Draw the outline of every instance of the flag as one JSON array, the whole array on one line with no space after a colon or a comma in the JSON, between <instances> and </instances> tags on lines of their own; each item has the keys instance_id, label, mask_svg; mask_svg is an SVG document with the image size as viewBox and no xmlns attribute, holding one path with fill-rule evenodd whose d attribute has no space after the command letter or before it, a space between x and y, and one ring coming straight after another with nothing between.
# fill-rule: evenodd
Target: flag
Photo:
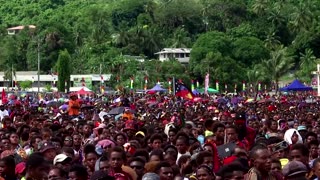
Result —
<instances>
[{"instance_id":1,"label":"flag","mask_svg":"<svg viewBox=\"0 0 320 180\"><path fill-rule=\"evenodd\" d=\"M207 73L205 77L205 94L208 94L209 82L209 73Z\"/></svg>"},{"instance_id":2,"label":"flag","mask_svg":"<svg viewBox=\"0 0 320 180\"><path fill-rule=\"evenodd\" d=\"M3 87L2 92L2 104L6 104L8 101L7 96L6 98L6 93Z\"/></svg>"},{"instance_id":3,"label":"flag","mask_svg":"<svg viewBox=\"0 0 320 180\"><path fill-rule=\"evenodd\" d=\"M193 99L194 97L194 96L191 90L190 90L181 82L176 82L175 85L175 95L186 99Z\"/></svg>"},{"instance_id":4,"label":"flag","mask_svg":"<svg viewBox=\"0 0 320 180\"><path fill-rule=\"evenodd\" d=\"M194 88L194 80L191 80L191 89L193 92Z\"/></svg>"}]
</instances>

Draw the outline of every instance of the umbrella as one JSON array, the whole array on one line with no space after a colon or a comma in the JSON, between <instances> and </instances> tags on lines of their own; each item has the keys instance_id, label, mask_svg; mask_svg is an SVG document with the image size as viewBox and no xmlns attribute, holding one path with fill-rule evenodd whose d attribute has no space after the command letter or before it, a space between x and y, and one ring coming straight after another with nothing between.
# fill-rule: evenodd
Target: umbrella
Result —
<instances>
[{"instance_id":1,"label":"umbrella","mask_svg":"<svg viewBox=\"0 0 320 180\"><path fill-rule=\"evenodd\" d=\"M46 106L47 104L47 108L48 107L58 106L59 104L59 102L55 101L51 101L47 102Z\"/></svg>"},{"instance_id":2,"label":"umbrella","mask_svg":"<svg viewBox=\"0 0 320 180\"><path fill-rule=\"evenodd\" d=\"M58 108L64 111L66 111L68 109L68 105L66 104L64 104L62 105Z\"/></svg>"},{"instance_id":3,"label":"umbrella","mask_svg":"<svg viewBox=\"0 0 320 180\"><path fill-rule=\"evenodd\" d=\"M254 99L250 98L246 100L245 103L253 103L254 101Z\"/></svg>"},{"instance_id":4,"label":"umbrella","mask_svg":"<svg viewBox=\"0 0 320 180\"><path fill-rule=\"evenodd\" d=\"M123 113L125 109L125 107L117 107L115 108L114 108L108 112L108 114L113 115L117 115Z\"/></svg>"},{"instance_id":5,"label":"umbrella","mask_svg":"<svg viewBox=\"0 0 320 180\"><path fill-rule=\"evenodd\" d=\"M220 104L225 104L229 101L228 100L224 98L220 98L216 101Z\"/></svg>"},{"instance_id":6,"label":"umbrella","mask_svg":"<svg viewBox=\"0 0 320 180\"><path fill-rule=\"evenodd\" d=\"M261 104L266 102L266 99L262 99L260 100L256 103Z\"/></svg>"},{"instance_id":7,"label":"umbrella","mask_svg":"<svg viewBox=\"0 0 320 180\"><path fill-rule=\"evenodd\" d=\"M115 116L115 120L118 120L121 116L122 118L123 113L120 114Z\"/></svg>"}]
</instances>

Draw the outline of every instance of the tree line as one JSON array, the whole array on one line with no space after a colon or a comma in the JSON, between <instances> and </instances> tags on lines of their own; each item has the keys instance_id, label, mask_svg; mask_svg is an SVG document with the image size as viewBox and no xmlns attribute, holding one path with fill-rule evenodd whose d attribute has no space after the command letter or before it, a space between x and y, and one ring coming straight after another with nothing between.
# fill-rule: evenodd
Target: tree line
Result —
<instances>
[{"instance_id":1,"label":"tree line","mask_svg":"<svg viewBox=\"0 0 320 180\"><path fill-rule=\"evenodd\" d=\"M166 82L168 78L173 77L189 82L193 79L203 82L204 75L209 72L213 87L215 80L230 87L238 83L239 87L243 81L255 84L259 82L278 82L281 77L290 73L309 83L312 77L310 72L315 70L320 56L319 48L320 34L319 29L320 2L311 0L284 0L280 1L270 0L54 0L40 0L36 1L20 0L0 1L0 70L6 72L6 78L10 79L11 71L30 70L37 70L37 45L40 44L41 66L42 73L50 73L59 69L58 63L59 53L70 57L70 73L113 73L112 84L127 83L132 76L137 80L136 84L141 84L147 75L150 84L160 81ZM155 53L166 47L177 48L192 48L190 64L186 66L180 64L174 60L162 63L156 60ZM36 25L36 30L32 33L26 28L18 34L13 36L8 35L6 29L15 25ZM126 55L137 56L144 58L146 62L138 62Z\"/></svg>"}]
</instances>

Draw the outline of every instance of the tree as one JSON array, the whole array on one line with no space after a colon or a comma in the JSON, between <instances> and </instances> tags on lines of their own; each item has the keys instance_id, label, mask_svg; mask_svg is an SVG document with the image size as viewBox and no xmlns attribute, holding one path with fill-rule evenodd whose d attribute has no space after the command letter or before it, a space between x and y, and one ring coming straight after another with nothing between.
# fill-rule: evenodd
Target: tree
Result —
<instances>
[{"instance_id":1,"label":"tree","mask_svg":"<svg viewBox=\"0 0 320 180\"><path fill-rule=\"evenodd\" d=\"M271 52L270 59L262 61L262 70L265 76L269 76L275 82L276 86L276 93L278 90L278 86L280 77L281 77L287 73L294 65L293 60L293 56L289 53L287 48L282 46L279 47L279 48L274 51Z\"/></svg>"},{"instance_id":2,"label":"tree","mask_svg":"<svg viewBox=\"0 0 320 180\"><path fill-rule=\"evenodd\" d=\"M71 58L67 50L64 50L59 52L59 57L57 62L58 80L58 90L62 92L66 89L69 90L70 84L70 79L71 69L70 64ZM67 86L66 88L65 83L66 81Z\"/></svg>"},{"instance_id":3,"label":"tree","mask_svg":"<svg viewBox=\"0 0 320 180\"><path fill-rule=\"evenodd\" d=\"M299 78L305 81L310 82L312 76L311 72L315 70L316 70L316 66L320 61L319 59L315 57L312 50L310 49L305 49L305 51L304 53L300 53L300 68L297 74Z\"/></svg>"},{"instance_id":4,"label":"tree","mask_svg":"<svg viewBox=\"0 0 320 180\"><path fill-rule=\"evenodd\" d=\"M25 81L19 82L19 84L22 90L24 90L28 89L32 87L32 81L29 80Z\"/></svg>"}]
</instances>

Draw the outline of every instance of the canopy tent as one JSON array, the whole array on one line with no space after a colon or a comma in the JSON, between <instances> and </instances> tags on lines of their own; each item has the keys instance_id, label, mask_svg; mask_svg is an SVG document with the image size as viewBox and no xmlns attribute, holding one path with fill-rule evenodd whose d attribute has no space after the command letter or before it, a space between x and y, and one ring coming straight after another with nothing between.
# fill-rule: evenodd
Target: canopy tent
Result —
<instances>
[{"instance_id":1,"label":"canopy tent","mask_svg":"<svg viewBox=\"0 0 320 180\"><path fill-rule=\"evenodd\" d=\"M215 89L211 88L208 88L207 92L208 90L208 93L219 93L219 91ZM204 93L205 89L203 88L199 89L200 94L201 93Z\"/></svg>"},{"instance_id":2,"label":"canopy tent","mask_svg":"<svg viewBox=\"0 0 320 180\"><path fill-rule=\"evenodd\" d=\"M83 88L81 89L78 91L77 90L77 94L82 95L92 94L92 92L91 91L87 91Z\"/></svg>"},{"instance_id":3,"label":"canopy tent","mask_svg":"<svg viewBox=\"0 0 320 180\"><path fill-rule=\"evenodd\" d=\"M158 92L167 91L167 90L163 88L158 84L156 84L152 89L146 90L149 91L153 91Z\"/></svg>"},{"instance_id":4,"label":"canopy tent","mask_svg":"<svg viewBox=\"0 0 320 180\"><path fill-rule=\"evenodd\" d=\"M281 88L280 87L280 91L308 91L313 90L312 87L310 87L306 86L299 81L300 80L295 79L292 83L285 87Z\"/></svg>"}]
</instances>

